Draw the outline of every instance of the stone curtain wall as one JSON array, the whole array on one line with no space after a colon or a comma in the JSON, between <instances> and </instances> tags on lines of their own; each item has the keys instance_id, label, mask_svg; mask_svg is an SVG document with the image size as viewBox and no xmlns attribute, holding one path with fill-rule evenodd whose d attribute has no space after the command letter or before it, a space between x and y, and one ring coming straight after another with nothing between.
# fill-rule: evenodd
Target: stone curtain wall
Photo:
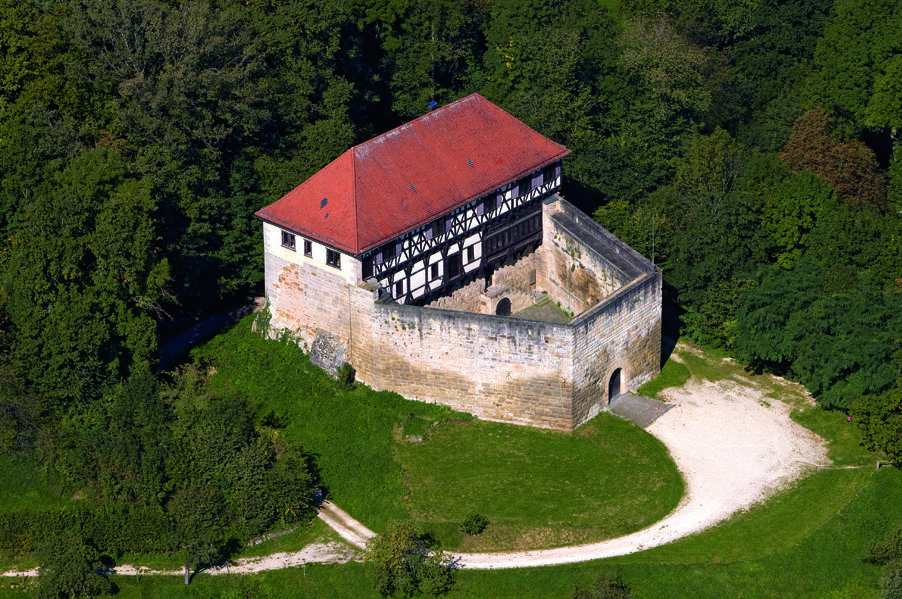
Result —
<instances>
[{"instance_id":1,"label":"stone curtain wall","mask_svg":"<svg viewBox=\"0 0 902 599\"><path fill-rule=\"evenodd\" d=\"M661 274L652 272L629 284L571 322L575 338L574 355L579 357L575 360L572 376L573 396L573 424L577 427L608 406L608 386L614 371L621 368L621 391L634 390L660 373L661 349Z\"/></svg>"},{"instance_id":2,"label":"stone curtain wall","mask_svg":"<svg viewBox=\"0 0 902 599\"><path fill-rule=\"evenodd\" d=\"M471 313L391 304L371 306L369 323L362 322L366 307L361 306L360 319L351 351L351 359L361 379L374 388L393 390L408 398L440 403L475 414L481 418L534 426L567 430L572 429L570 374L573 368L573 331L565 325L497 317Z\"/></svg>"},{"instance_id":3,"label":"stone curtain wall","mask_svg":"<svg viewBox=\"0 0 902 599\"><path fill-rule=\"evenodd\" d=\"M627 268L627 264L614 264L606 258L605 253L635 252L558 196L553 196L545 202L543 213L543 241L538 253L537 286L548 293L551 299L575 314L579 314L595 304L640 274L639 270Z\"/></svg>"},{"instance_id":4,"label":"stone curtain wall","mask_svg":"<svg viewBox=\"0 0 902 599\"><path fill-rule=\"evenodd\" d=\"M574 309L597 294L603 295L567 325L456 311L376 302L378 292L359 282L359 262L342 255L342 271L301 258L281 247L274 235L265 234L266 284L273 328L290 330L308 350L318 336L331 335L330 342L347 345L347 358L357 371L358 378L374 388L395 391L408 398L445 404L487 419L569 431L607 407L608 382L616 369L621 368L622 390L633 389L659 373L661 340L661 275L648 261L559 198L547 202L544 212L545 242L525 263L514 265L504 276L527 276L535 263L537 285L566 307L566 287L562 287L560 263L574 266L574 272L598 273L595 288L590 283L571 291Z\"/></svg>"},{"instance_id":5,"label":"stone curtain wall","mask_svg":"<svg viewBox=\"0 0 902 599\"><path fill-rule=\"evenodd\" d=\"M543 212L543 244L540 250L538 276L541 286L552 298L578 315L570 324L574 332L574 369L572 373L574 427L578 426L606 408L608 401L608 385L614 372L621 368L621 391L634 390L660 373L662 280L660 271L640 254L558 196L546 200Z\"/></svg>"}]
</instances>

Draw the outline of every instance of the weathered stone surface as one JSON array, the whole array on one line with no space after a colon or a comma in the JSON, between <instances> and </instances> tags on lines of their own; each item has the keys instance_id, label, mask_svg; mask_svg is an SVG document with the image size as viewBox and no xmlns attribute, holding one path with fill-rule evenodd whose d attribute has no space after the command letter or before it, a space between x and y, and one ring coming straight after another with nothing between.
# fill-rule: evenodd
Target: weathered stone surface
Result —
<instances>
[{"instance_id":1,"label":"weathered stone surface","mask_svg":"<svg viewBox=\"0 0 902 599\"><path fill-rule=\"evenodd\" d=\"M346 343L343 343L337 335L330 333L321 333L314 338L310 351L310 357L311 363L321 368L333 377L337 377L339 369L345 362L348 362L348 347Z\"/></svg>"}]
</instances>

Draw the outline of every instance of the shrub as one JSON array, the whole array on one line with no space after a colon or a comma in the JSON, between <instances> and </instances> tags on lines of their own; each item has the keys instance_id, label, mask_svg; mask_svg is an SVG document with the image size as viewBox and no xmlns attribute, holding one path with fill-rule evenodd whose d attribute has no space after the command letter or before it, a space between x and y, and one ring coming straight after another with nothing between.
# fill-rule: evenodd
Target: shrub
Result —
<instances>
[{"instance_id":1,"label":"shrub","mask_svg":"<svg viewBox=\"0 0 902 599\"><path fill-rule=\"evenodd\" d=\"M338 370L337 378L340 388L345 391L349 391L353 389L355 385L355 375L356 373L353 367L348 363L344 361Z\"/></svg>"},{"instance_id":2,"label":"shrub","mask_svg":"<svg viewBox=\"0 0 902 599\"><path fill-rule=\"evenodd\" d=\"M474 512L467 516L461 524L458 531L468 535L479 535L488 526L489 522L487 517L479 513Z\"/></svg>"},{"instance_id":3,"label":"shrub","mask_svg":"<svg viewBox=\"0 0 902 599\"><path fill-rule=\"evenodd\" d=\"M453 584L453 572L450 558L430 545L429 540L419 527L407 520L391 524L384 533L373 538L368 542L366 558L376 590L384 597L397 594L407 597L422 594L428 596L437 596L448 592Z\"/></svg>"},{"instance_id":4,"label":"shrub","mask_svg":"<svg viewBox=\"0 0 902 599\"><path fill-rule=\"evenodd\" d=\"M887 564L891 562L895 562L902 563L902 527L899 527L872 543L865 554L864 559L872 563Z\"/></svg>"},{"instance_id":5,"label":"shrub","mask_svg":"<svg viewBox=\"0 0 902 599\"><path fill-rule=\"evenodd\" d=\"M630 599L631 595L629 589L620 579L617 575L609 572L601 572L593 583L591 587L587 588L577 585L573 595L573 599Z\"/></svg>"},{"instance_id":6,"label":"shrub","mask_svg":"<svg viewBox=\"0 0 902 599\"><path fill-rule=\"evenodd\" d=\"M902 599L902 561L895 561L887 566L881 579L881 592L880 599Z\"/></svg>"}]
</instances>

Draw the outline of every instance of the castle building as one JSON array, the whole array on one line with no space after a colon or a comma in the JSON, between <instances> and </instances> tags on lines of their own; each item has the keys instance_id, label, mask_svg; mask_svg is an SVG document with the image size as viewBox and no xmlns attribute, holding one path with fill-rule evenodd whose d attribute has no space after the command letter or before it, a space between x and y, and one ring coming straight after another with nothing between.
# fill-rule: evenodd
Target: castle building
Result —
<instances>
[{"instance_id":1,"label":"castle building","mask_svg":"<svg viewBox=\"0 0 902 599\"><path fill-rule=\"evenodd\" d=\"M570 150L546 138L475 93L352 148L281 199L256 213L263 222L266 289L272 328L290 330L328 370L346 361L356 369L358 378L375 388L394 390L409 398L444 403L485 418L570 430L605 407L611 396L654 377L660 365L661 277L653 265L561 198L562 160Z\"/></svg>"}]
</instances>

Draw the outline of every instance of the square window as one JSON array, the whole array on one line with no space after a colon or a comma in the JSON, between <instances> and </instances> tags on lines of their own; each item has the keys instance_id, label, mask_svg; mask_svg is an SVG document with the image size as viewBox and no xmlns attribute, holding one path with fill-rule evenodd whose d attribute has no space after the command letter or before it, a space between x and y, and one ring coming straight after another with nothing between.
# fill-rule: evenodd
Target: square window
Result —
<instances>
[{"instance_id":1,"label":"square window","mask_svg":"<svg viewBox=\"0 0 902 599\"><path fill-rule=\"evenodd\" d=\"M446 228L445 218L441 218L433 222L432 228L433 238L435 238L445 233Z\"/></svg>"},{"instance_id":2,"label":"square window","mask_svg":"<svg viewBox=\"0 0 902 599\"><path fill-rule=\"evenodd\" d=\"M382 258L383 262L388 261L394 258L395 254L396 246L394 240L382 246Z\"/></svg>"},{"instance_id":3,"label":"square window","mask_svg":"<svg viewBox=\"0 0 902 599\"><path fill-rule=\"evenodd\" d=\"M532 182L531 177L528 176L521 179L518 184L518 195L521 196L528 194L532 190L531 184Z\"/></svg>"},{"instance_id":4,"label":"square window","mask_svg":"<svg viewBox=\"0 0 902 599\"><path fill-rule=\"evenodd\" d=\"M341 269L340 262L340 253L331 249L327 249L327 265L337 268Z\"/></svg>"},{"instance_id":5,"label":"square window","mask_svg":"<svg viewBox=\"0 0 902 599\"><path fill-rule=\"evenodd\" d=\"M493 194L484 198L484 204L485 208L484 209L486 213L493 211L496 207L496 198Z\"/></svg>"},{"instance_id":6,"label":"square window","mask_svg":"<svg viewBox=\"0 0 902 599\"><path fill-rule=\"evenodd\" d=\"M312 257L312 241L304 239L304 255L307 257Z\"/></svg>"},{"instance_id":7,"label":"square window","mask_svg":"<svg viewBox=\"0 0 902 599\"><path fill-rule=\"evenodd\" d=\"M295 235L282 230L281 235L281 245L287 249L295 251Z\"/></svg>"}]
</instances>

